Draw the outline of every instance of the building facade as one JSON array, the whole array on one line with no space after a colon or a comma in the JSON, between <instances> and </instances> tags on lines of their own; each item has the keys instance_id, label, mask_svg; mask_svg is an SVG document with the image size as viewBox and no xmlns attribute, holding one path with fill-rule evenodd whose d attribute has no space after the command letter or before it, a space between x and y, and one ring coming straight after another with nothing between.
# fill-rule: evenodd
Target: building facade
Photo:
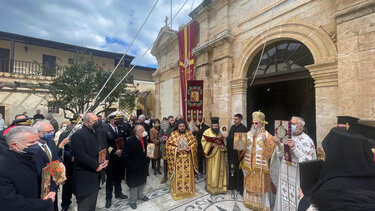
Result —
<instances>
[{"instance_id":1,"label":"building facade","mask_svg":"<svg viewBox=\"0 0 375 211\"><path fill-rule=\"evenodd\" d=\"M212 116L220 116L222 125L231 125L233 114L241 113L251 122L251 112L258 110L264 111L269 122L268 129L273 133L273 119L288 119L294 115L305 118L309 135L320 145L323 138L336 123L338 115L348 115L370 120L375 118L375 64L374 60L375 44L375 0L369 0L265 0L206 0L190 13L192 20L198 22L199 28L196 37L196 46L193 51L195 56L195 80L204 80L204 115L207 120ZM162 116L181 114L179 92L178 59L178 45L177 32L165 26L160 32L152 52L158 61L158 67L154 75L156 86L156 115ZM264 52L261 56L264 45Z\"/></svg>"},{"instance_id":2,"label":"building facade","mask_svg":"<svg viewBox=\"0 0 375 211\"><path fill-rule=\"evenodd\" d=\"M42 115L52 111L54 118L60 122L64 120L64 115L61 109L51 108L46 107L45 92L40 92L30 89L27 85L41 80L52 81L57 72L56 65L63 66L68 66L74 59L78 51L92 56L93 61L98 65L102 65L104 70L108 71L112 71L120 60L123 54L104 51L36 38L4 32L0 32L0 112L4 117L6 125L12 122L16 114L21 114L26 111L31 118L37 109L41 110ZM154 94L154 84L152 75L156 69L140 66L136 66L130 75L131 80L127 80L127 90L124 90L124 94L130 91L137 94L141 94L144 92L151 93L150 96ZM123 62L119 68L131 68L131 63L134 58L133 56L126 55ZM43 68L43 64L51 67L48 71ZM150 112L154 112L152 107L146 107ZM113 109L118 109L117 104ZM136 113L135 109L132 113Z\"/></svg>"}]
</instances>

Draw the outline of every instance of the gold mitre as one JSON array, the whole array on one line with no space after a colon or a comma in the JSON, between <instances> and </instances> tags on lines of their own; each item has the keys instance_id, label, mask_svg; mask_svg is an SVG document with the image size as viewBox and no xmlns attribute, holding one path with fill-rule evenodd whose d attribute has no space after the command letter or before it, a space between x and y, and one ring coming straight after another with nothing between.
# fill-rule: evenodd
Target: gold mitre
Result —
<instances>
[{"instance_id":1,"label":"gold mitre","mask_svg":"<svg viewBox=\"0 0 375 211\"><path fill-rule=\"evenodd\" d=\"M256 111L252 113L252 120L254 121L258 121L264 123L262 124L267 124L269 123L265 121L265 114L259 110L260 111Z\"/></svg>"}]
</instances>

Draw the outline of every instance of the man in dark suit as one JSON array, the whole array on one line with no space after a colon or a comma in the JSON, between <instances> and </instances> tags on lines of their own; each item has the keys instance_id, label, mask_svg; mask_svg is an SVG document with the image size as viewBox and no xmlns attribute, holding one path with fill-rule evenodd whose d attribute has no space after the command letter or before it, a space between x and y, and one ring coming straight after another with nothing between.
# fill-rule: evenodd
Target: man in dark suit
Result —
<instances>
[{"instance_id":1,"label":"man in dark suit","mask_svg":"<svg viewBox=\"0 0 375 211\"><path fill-rule=\"evenodd\" d=\"M68 131L61 133L60 138L59 136L58 147L59 155L63 160L66 170L66 175L67 179L64 183L63 187L62 188L62 200L61 205L62 211L66 211L69 207L72 202L71 200L73 188L73 177L74 161L74 157L71 149L70 138L68 137L71 131L72 130L68 130ZM77 116L72 119L71 120L70 128L73 129L80 120L80 117Z\"/></svg>"},{"instance_id":2,"label":"man in dark suit","mask_svg":"<svg viewBox=\"0 0 375 211\"><path fill-rule=\"evenodd\" d=\"M144 200L142 201L146 201L149 199L143 193L144 187L146 183L147 173L147 158L146 156L147 142L143 140L143 136L142 135L145 130L142 125L136 125L134 129L134 135L128 138L125 142L122 157L125 163L126 169L127 167L126 174L126 182L130 189L130 199L129 203L132 209L136 209L137 207L136 203L137 199Z\"/></svg>"},{"instance_id":3,"label":"man in dark suit","mask_svg":"<svg viewBox=\"0 0 375 211\"><path fill-rule=\"evenodd\" d=\"M109 124L104 126L103 127L104 133L108 148L109 156L110 157L108 167L107 165L106 172L107 177L106 180L106 203L105 207L110 209L111 205L113 186L115 190L115 198L126 199L129 197L122 193L121 182L124 177L125 167L124 169L124 164L121 158L122 152L122 146L117 146L116 140L119 142L121 138L123 144L125 140L125 132L122 126L123 118L123 114L117 112L113 112L108 116Z\"/></svg>"},{"instance_id":4,"label":"man in dark suit","mask_svg":"<svg viewBox=\"0 0 375 211\"><path fill-rule=\"evenodd\" d=\"M34 120L40 119L44 119L44 115L42 115L40 110L38 110L40 109L36 110L36 113L33 117Z\"/></svg>"},{"instance_id":5,"label":"man in dark suit","mask_svg":"<svg viewBox=\"0 0 375 211\"><path fill-rule=\"evenodd\" d=\"M83 124L82 128L73 134L71 138L71 146L74 158L73 185L73 192L76 196L78 205L78 210L87 211L94 211L96 207L96 203L100 185L100 173L98 173L107 167L108 163L108 157L103 163L99 163L98 156L100 151L106 148L106 144L100 142L97 132L100 126L97 115L88 112L83 118Z\"/></svg>"},{"instance_id":6,"label":"man in dark suit","mask_svg":"<svg viewBox=\"0 0 375 211\"><path fill-rule=\"evenodd\" d=\"M39 152L38 139L39 139L37 131L31 127L20 126L10 130L6 137L8 145L11 150L7 150L0 157L0 209L3 210L35 211L44 210L49 211L53 210L53 203L56 193L51 191L44 199L40 199L40 188L41 184L38 180L38 173L35 167L35 163L33 159L34 155Z\"/></svg>"},{"instance_id":7,"label":"man in dark suit","mask_svg":"<svg viewBox=\"0 0 375 211\"><path fill-rule=\"evenodd\" d=\"M53 127L55 132L57 132L59 130L59 126L57 125L59 125L56 119L55 120L52 114L53 113L47 113L45 117L45 119L49 121Z\"/></svg>"},{"instance_id":8,"label":"man in dark suit","mask_svg":"<svg viewBox=\"0 0 375 211\"><path fill-rule=\"evenodd\" d=\"M35 161L37 170L40 176L42 173L43 168L47 166L46 164L51 162L53 161L60 160L58 156L57 148L54 141L54 129L50 122L46 120L41 120L36 122L33 126L38 132L39 134L39 138L40 138L38 142L39 147L39 151L35 156ZM56 184L52 179L50 190L56 192L57 194L58 188L58 184ZM56 194L55 206L55 210L57 211L58 209L58 203L57 196ZM63 165L62 162L61 165Z\"/></svg>"}]
</instances>

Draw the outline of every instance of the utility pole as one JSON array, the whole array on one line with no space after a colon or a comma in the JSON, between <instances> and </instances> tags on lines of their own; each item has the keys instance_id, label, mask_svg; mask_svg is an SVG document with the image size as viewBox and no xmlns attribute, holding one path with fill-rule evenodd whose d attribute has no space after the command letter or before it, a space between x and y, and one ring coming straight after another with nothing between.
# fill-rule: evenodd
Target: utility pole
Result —
<instances>
[{"instance_id":1,"label":"utility pole","mask_svg":"<svg viewBox=\"0 0 375 211\"><path fill-rule=\"evenodd\" d=\"M170 26L171 24L170 28L172 29L172 19L173 21L172 12L172 0L170 0L170 19L171 17L170 21L171 19Z\"/></svg>"}]
</instances>

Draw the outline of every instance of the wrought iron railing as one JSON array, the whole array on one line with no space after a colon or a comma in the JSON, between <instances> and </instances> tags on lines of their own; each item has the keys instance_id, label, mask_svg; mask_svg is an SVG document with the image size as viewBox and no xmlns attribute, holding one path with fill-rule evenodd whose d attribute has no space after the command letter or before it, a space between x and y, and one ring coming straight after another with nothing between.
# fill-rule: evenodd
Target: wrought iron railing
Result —
<instances>
[{"instance_id":1,"label":"wrought iron railing","mask_svg":"<svg viewBox=\"0 0 375 211\"><path fill-rule=\"evenodd\" d=\"M0 60L0 72L14 74L29 76L45 76L56 77L60 72L56 66L57 65L42 65L36 62L23 61L19 60L1 59Z\"/></svg>"}]
</instances>

